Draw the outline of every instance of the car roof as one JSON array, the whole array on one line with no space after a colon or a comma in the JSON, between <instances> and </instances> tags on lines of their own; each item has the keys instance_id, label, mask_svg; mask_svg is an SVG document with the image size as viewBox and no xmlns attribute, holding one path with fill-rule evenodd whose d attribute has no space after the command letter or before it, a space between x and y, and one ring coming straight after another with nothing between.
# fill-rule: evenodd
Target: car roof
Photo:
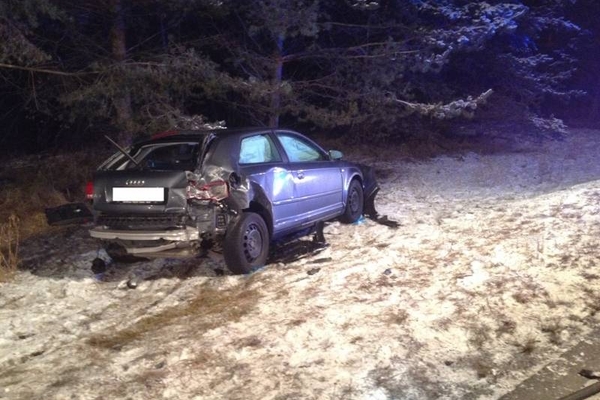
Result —
<instances>
[{"instance_id":1,"label":"car roof","mask_svg":"<svg viewBox=\"0 0 600 400\"><path fill-rule=\"evenodd\" d=\"M238 135L257 132L256 133L269 131L273 128L265 127L249 127L245 128L224 129L190 130L171 130L158 133L153 135L149 138L145 138L134 143L134 146L138 146L152 143L173 142L184 140L190 140L197 141L201 140L209 134L214 134L220 136Z\"/></svg>"}]
</instances>

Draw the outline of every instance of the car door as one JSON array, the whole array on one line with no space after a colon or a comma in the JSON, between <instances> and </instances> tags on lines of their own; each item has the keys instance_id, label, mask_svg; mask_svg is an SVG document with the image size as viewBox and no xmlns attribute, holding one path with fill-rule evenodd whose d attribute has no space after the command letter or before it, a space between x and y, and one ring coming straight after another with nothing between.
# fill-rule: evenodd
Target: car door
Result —
<instances>
[{"instance_id":1,"label":"car door","mask_svg":"<svg viewBox=\"0 0 600 400\"><path fill-rule=\"evenodd\" d=\"M304 224L316 221L329 219L337 216L343 211L343 182L342 173L339 166L330 160L329 156L318 146L306 138L296 133L288 131L276 131L276 136L287 157L288 164L287 168L291 173L294 184L294 196L295 212L299 220Z\"/></svg>"},{"instance_id":2,"label":"car door","mask_svg":"<svg viewBox=\"0 0 600 400\"><path fill-rule=\"evenodd\" d=\"M276 235L281 232L294 227L297 223L295 197L295 184L291 171L287 168L288 164L283 159L278 148L274 143L272 137L267 133L261 133L246 136L241 139L238 164L243 174L260 187L272 206L273 232Z\"/></svg>"}]
</instances>

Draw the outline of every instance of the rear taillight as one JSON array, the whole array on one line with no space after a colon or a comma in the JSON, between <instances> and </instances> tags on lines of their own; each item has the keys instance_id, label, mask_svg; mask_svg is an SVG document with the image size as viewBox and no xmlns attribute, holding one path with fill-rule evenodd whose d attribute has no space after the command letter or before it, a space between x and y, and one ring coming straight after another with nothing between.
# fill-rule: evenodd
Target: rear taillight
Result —
<instances>
[{"instance_id":1,"label":"rear taillight","mask_svg":"<svg viewBox=\"0 0 600 400\"><path fill-rule=\"evenodd\" d=\"M221 201L229 196L228 186L226 182L222 180L217 180L201 186L197 182L193 181L189 181L188 185L186 189L187 199L193 199L202 200Z\"/></svg>"},{"instance_id":2,"label":"rear taillight","mask_svg":"<svg viewBox=\"0 0 600 400\"><path fill-rule=\"evenodd\" d=\"M85 192L85 198L88 200L93 200L94 194L94 186L93 181L89 181L86 183Z\"/></svg>"}]
</instances>

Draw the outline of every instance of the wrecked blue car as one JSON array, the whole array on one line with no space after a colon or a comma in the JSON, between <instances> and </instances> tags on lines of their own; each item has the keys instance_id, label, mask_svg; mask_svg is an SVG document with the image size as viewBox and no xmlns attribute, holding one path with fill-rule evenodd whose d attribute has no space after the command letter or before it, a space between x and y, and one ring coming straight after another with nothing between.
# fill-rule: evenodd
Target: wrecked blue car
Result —
<instances>
[{"instance_id":1,"label":"wrecked blue car","mask_svg":"<svg viewBox=\"0 0 600 400\"><path fill-rule=\"evenodd\" d=\"M372 168L342 160L342 152L327 151L300 133L285 129L253 128L253 129L165 132L115 153L97 169L88 197L93 201L95 224L90 231L91 236L100 240L112 258L193 256L203 249L212 247L222 250L227 267L234 273L246 273L265 264L269 255L269 246L273 241L294 234L308 233L320 223L337 218L346 223L353 223L364 215L375 216L374 201L378 188Z\"/></svg>"}]
</instances>

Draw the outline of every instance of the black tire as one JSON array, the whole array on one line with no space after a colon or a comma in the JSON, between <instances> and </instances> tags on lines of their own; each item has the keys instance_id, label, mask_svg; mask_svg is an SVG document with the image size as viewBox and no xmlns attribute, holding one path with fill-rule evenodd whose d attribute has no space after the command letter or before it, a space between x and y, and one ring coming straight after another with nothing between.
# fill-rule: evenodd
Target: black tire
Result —
<instances>
[{"instance_id":1,"label":"black tire","mask_svg":"<svg viewBox=\"0 0 600 400\"><path fill-rule=\"evenodd\" d=\"M257 268L265 265L268 256L270 239L267 227L262 217L256 213L250 212L244 212L238 218L229 228L225 237L223 245L223 251L225 262L230 271L235 274L247 274Z\"/></svg>"},{"instance_id":2,"label":"black tire","mask_svg":"<svg viewBox=\"0 0 600 400\"><path fill-rule=\"evenodd\" d=\"M349 183L347 203L344 212L340 217L340 221L344 223L353 223L359 220L363 213L364 203L364 196L362 187L359 181L354 179Z\"/></svg>"}]
</instances>

